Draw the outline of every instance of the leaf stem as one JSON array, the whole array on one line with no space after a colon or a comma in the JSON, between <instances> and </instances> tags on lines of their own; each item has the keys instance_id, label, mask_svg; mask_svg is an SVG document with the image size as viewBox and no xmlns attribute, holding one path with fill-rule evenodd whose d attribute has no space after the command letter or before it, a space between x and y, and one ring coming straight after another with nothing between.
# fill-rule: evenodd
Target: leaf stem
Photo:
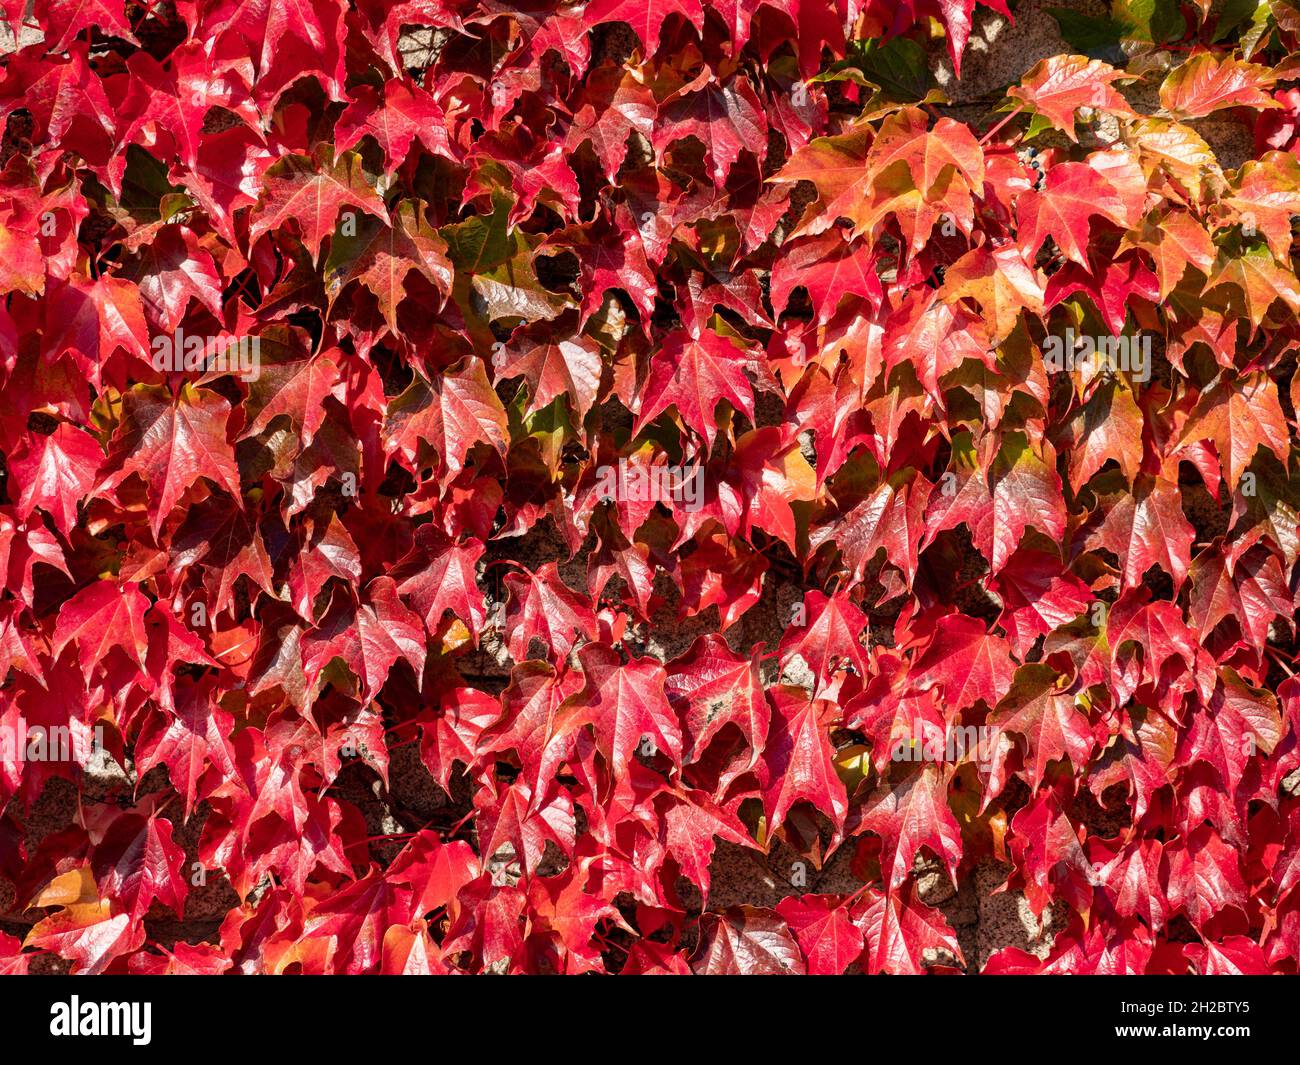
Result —
<instances>
[{"instance_id":1,"label":"leaf stem","mask_svg":"<svg viewBox=\"0 0 1300 1065\"><path fill-rule=\"evenodd\" d=\"M987 131L980 139L978 143L981 147L983 146L1014 118L1021 114L1024 109L1024 105L1020 104L1011 112Z\"/></svg>"},{"instance_id":2,"label":"leaf stem","mask_svg":"<svg viewBox=\"0 0 1300 1065\"><path fill-rule=\"evenodd\" d=\"M1290 678L1294 678L1296 675L1281 655L1272 647L1265 645L1265 651L1273 660Z\"/></svg>"}]
</instances>

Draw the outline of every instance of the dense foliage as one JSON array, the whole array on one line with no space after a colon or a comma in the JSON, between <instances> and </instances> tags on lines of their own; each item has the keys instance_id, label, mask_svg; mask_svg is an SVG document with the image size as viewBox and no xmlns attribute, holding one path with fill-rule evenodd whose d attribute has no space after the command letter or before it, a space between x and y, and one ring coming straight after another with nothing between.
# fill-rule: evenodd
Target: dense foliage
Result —
<instances>
[{"instance_id":1,"label":"dense foliage","mask_svg":"<svg viewBox=\"0 0 1300 1065\"><path fill-rule=\"evenodd\" d=\"M1288 0L1251 4L1115 4L1109 17L1058 16L1071 45L1007 88L997 121L960 121L928 70L961 68L974 0L598 0L513 6L490 0L39 0L1 4L18 40L0 75L0 448L1 670L1 967L106 972L925 972L1295 972L1300 953L1300 685L1293 678L1300 494L1295 445L1297 283L1291 219L1300 213L1300 11ZM972 891L975 867L993 867L1059 930L1042 959L1012 946L975 959L933 901ZM709 900L717 847L769 856L780 904L717 907ZM1198 131L1205 116L1254 124L1255 158L1229 168ZM828 861L858 884L848 895L811 889ZM411 774L426 774L433 797L410 809Z\"/></svg>"}]
</instances>

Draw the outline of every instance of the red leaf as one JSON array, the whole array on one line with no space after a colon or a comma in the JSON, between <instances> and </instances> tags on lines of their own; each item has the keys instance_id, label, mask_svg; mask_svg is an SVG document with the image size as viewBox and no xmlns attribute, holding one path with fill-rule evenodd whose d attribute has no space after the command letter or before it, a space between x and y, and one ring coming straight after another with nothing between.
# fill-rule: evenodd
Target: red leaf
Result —
<instances>
[{"instance_id":1,"label":"red leaf","mask_svg":"<svg viewBox=\"0 0 1300 1065\"><path fill-rule=\"evenodd\" d=\"M696 975L803 975L806 970L799 948L781 918L774 912L750 906L732 908L723 914L705 914L702 920L702 936L700 944L689 962Z\"/></svg>"},{"instance_id":2,"label":"red leaf","mask_svg":"<svg viewBox=\"0 0 1300 1065\"><path fill-rule=\"evenodd\" d=\"M808 802L831 821L837 837L843 826L848 807L844 786L836 772L826 721L836 709L833 704L819 699L810 699L802 689L786 686L769 689L774 715L763 759L764 782L762 792L769 833L777 831L797 802Z\"/></svg>"},{"instance_id":3,"label":"red leaf","mask_svg":"<svg viewBox=\"0 0 1300 1065\"><path fill-rule=\"evenodd\" d=\"M585 683L583 690L569 698L557 712L556 731L565 734L590 724L594 731L597 747L617 779L622 777L633 754L646 738L675 765L681 765L682 741L680 724L665 695L666 674L662 666L647 659L635 659L623 664L616 653L599 644L589 644L578 652Z\"/></svg>"},{"instance_id":4,"label":"red leaf","mask_svg":"<svg viewBox=\"0 0 1300 1065\"><path fill-rule=\"evenodd\" d=\"M736 410L753 420L754 410L753 390L744 374L745 356L735 345L710 330L705 330L697 340L682 332L675 332L666 339L651 363L650 375L643 392L646 399L639 410L634 432L638 432L672 405L685 423L704 436L707 447L712 448L717 431L715 411L719 401L726 400Z\"/></svg>"},{"instance_id":5,"label":"red leaf","mask_svg":"<svg viewBox=\"0 0 1300 1065\"><path fill-rule=\"evenodd\" d=\"M331 660L339 657L361 683L363 692L373 697L383 686L392 667L401 658L409 662L418 680L422 673L426 655L424 627L420 617L400 603L395 583L389 577L378 577L368 586L362 604L353 604L347 596L337 594L332 598L329 609L316 628L302 637L303 667L309 686L314 686Z\"/></svg>"},{"instance_id":6,"label":"red leaf","mask_svg":"<svg viewBox=\"0 0 1300 1065\"><path fill-rule=\"evenodd\" d=\"M109 471L97 491L118 487L131 474L137 474L145 485L151 529L156 536L189 487L203 477L225 490L239 506L241 502L240 475L226 431L231 406L216 393L187 384L174 396L159 386L138 386L123 397L123 421L111 442L107 465Z\"/></svg>"},{"instance_id":7,"label":"red leaf","mask_svg":"<svg viewBox=\"0 0 1300 1065\"><path fill-rule=\"evenodd\" d=\"M809 975L839 975L861 955L865 944L862 929L852 921L844 904L833 896L805 895L800 898L791 896L784 899L775 907L792 931L807 962Z\"/></svg>"}]
</instances>

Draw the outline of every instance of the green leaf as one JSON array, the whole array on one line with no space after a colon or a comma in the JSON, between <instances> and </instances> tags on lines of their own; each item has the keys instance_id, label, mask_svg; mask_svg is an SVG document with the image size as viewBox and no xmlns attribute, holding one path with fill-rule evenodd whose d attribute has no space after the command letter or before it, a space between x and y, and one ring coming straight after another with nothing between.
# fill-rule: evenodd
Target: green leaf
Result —
<instances>
[{"instance_id":1,"label":"green leaf","mask_svg":"<svg viewBox=\"0 0 1300 1065\"><path fill-rule=\"evenodd\" d=\"M925 52L921 45L911 39L899 37L883 43L872 41L865 50L862 59L862 69L867 79L879 87L886 98L900 102L910 102L922 100L932 84Z\"/></svg>"},{"instance_id":2,"label":"green leaf","mask_svg":"<svg viewBox=\"0 0 1300 1065\"><path fill-rule=\"evenodd\" d=\"M1112 9L1113 15L1126 25L1125 37L1142 42L1163 43L1180 39L1186 32L1186 23L1179 9L1177 0L1115 0Z\"/></svg>"},{"instance_id":3,"label":"green leaf","mask_svg":"<svg viewBox=\"0 0 1300 1065\"><path fill-rule=\"evenodd\" d=\"M1074 50L1091 58L1102 59L1117 65L1122 64L1126 58L1120 46L1126 28L1125 24L1107 15L1089 15L1068 8L1050 7L1045 9L1057 23L1060 35Z\"/></svg>"},{"instance_id":4,"label":"green leaf","mask_svg":"<svg viewBox=\"0 0 1300 1065\"><path fill-rule=\"evenodd\" d=\"M492 270L506 261L512 250L508 229L508 219L513 200L506 192L494 191L492 195L493 212L489 215L475 215L462 222L442 227L439 232L448 244L448 257L459 272L477 274Z\"/></svg>"}]
</instances>

